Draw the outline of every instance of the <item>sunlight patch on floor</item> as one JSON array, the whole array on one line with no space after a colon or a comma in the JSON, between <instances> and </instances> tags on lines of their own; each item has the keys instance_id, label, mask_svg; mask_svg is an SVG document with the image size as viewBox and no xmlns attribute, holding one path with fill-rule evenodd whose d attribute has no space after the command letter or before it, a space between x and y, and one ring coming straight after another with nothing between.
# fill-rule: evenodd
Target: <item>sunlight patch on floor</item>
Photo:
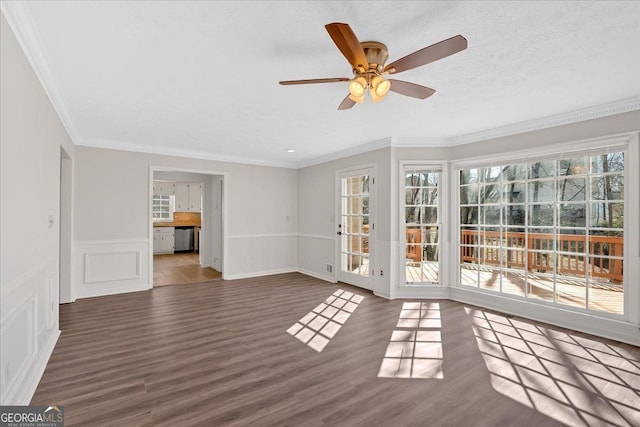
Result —
<instances>
[{"instance_id":1,"label":"sunlight patch on floor","mask_svg":"<svg viewBox=\"0 0 640 427\"><path fill-rule=\"evenodd\" d=\"M392 335L379 370L378 377L383 378L403 378L442 379L444 375L442 366L443 362L440 309L439 303L429 302L408 302L403 305L397 324L397 329L393 331Z\"/></svg>"},{"instance_id":2,"label":"sunlight patch on floor","mask_svg":"<svg viewBox=\"0 0 640 427\"><path fill-rule=\"evenodd\" d=\"M491 384L496 391L567 425L575 426L594 425L640 426L640 362L625 351L623 346L618 347L597 342L576 334L549 329L507 316L473 308L464 308L472 322L472 326L480 352L491 375Z\"/></svg>"},{"instance_id":3,"label":"sunlight patch on floor","mask_svg":"<svg viewBox=\"0 0 640 427\"><path fill-rule=\"evenodd\" d=\"M364 298L363 296L339 289L323 302L316 307L287 330L288 333L318 352L322 351L358 306Z\"/></svg>"}]
</instances>

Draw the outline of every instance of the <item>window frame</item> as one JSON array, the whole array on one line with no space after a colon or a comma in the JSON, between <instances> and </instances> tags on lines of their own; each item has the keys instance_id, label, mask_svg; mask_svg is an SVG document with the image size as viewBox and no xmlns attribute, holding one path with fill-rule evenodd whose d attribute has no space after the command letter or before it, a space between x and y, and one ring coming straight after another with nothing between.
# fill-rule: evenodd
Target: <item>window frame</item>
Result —
<instances>
[{"instance_id":1,"label":"window frame","mask_svg":"<svg viewBox=\"0 0 640 427\"><path fill-rule=\"evenodd\" d=\"M542 305L555 309L568 310L591 315L597 317L619 320L629 320L638 317L638 310L631 309L633 299L637 296L639 290L634 288L630 280L633 260L631 256L631 251L626 249L632 245L631 236L634 231L638 231L638 221L633 221L630 215L633 202L629 194L637 175L629 170L639 167L638 156L638 147L633 147L633 139L637 146L637 134L625 134L603 138L559 144L533 149L515 151L502 155L485 156L452 161L450 190L454 192L451 212L456 216L451 227L454 232L451 241L456 250L451 253L452 261L449 265L452 287L467 291L476 292L501 298L514 299L537 305ZM625 158L624 181L625 192L624 205L624 217L630 219L624 223L623 231L625 251L623 255L624 270L623 275L624 292L623 301L623 314L610 313L604 311L589 309L588 300L584 308L572 306L554 301L546 301L502 292L502 288L499 292L462 284L460 277L461 253L460 231L462 226L460 218L461 201L460 192L460 171L466 169L485 168L495 166L515 165L523 163L529 164L539 161L550 161L569 158L592 156L615 152L624 152ZM557 219L556 206L560 201L554 201L554 223ZM584 203L588 204L589 195L587 194ZM501 201L501 207L508 206ZM552 182L557 183L556 176ZM532 226L525 224L526 229ZM587 224L590 219L586 218Z\"/></svg>"},{"instance_id":2,"label":"window frame","mask_svg":"<svg viewBox=\"0 0 640 427\"><path fill-rule=\"evenodd\" d=\"M175 202L175 195L170 195L154 193L152 196L152 217L154 223L163 222L174 222ZM160 198L161 202L164 198L168 198L169 204L169 218L155 218L156 213L161 214L163 212L157 212L156 209L161 207L165 205L160 204L156 204L156 197Z\"/></svg>"},{"instance_id":3,"label":"window frame","mask_svg":"<svg viewBox=\"0 0 640 427\"><path fill-rule=\"evenodd\" d=\"M448 212L449 200L449 176L449 163L445 161L413 160L400 160L398 195L399 204L398 215L398 238L399 286L409 288L435 288L442 289L450 283L448 270L450 224ZM439 173L437 210L439 235L438 236L439 266L438 282L407 282L406 273L406 241L405 180L406 173L417 170Z\"/></svg>"}]
</instances>

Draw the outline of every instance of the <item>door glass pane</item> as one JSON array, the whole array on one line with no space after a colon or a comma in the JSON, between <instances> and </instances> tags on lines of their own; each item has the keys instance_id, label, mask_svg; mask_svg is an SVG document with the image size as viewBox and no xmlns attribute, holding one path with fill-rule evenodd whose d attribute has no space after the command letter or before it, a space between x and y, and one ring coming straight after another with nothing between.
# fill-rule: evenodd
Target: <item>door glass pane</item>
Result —
<instances>
[{"instance_id":1,"label":"door glass pane","mask_svg":"<svg viewBox=\"0 0 640 427\"><path fill-rule=\"evenodd\" d=\"M341 179L342 194L341 201L342 216L341 239L341 270L356 275L369 276L369 236L370 232L369 225L369 175L360 175L362 176L346 177Z\"/></svg>"}]
</instances>

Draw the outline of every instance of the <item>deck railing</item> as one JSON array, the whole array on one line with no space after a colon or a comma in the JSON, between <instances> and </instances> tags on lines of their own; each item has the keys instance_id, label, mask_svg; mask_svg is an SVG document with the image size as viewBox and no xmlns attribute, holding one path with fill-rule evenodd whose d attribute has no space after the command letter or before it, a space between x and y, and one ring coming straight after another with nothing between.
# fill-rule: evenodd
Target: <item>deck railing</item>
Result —
<instances>
[{"instance_id":1,"label":"deck railing","mask_svg":"<svg viewBox=\"0 0 640 427\"><path fill-rule=\"evenodd\" d=\"M502 263L504 267L526 269L530 271L545 272L553 271L555 264L556 272L580 275L585 275L585 260L588 254L590 276L606 278L619 282L623 281L623 237L615 236L588 236L588 253L585 249L587 245L587 236L583 235L552 234L542 233L504 232L493 231L479 232L472 230L461 230L461 261L466 262L493 265L500 265L500 246L502 246L503 256ZM554 246L557 238L557 252Z\"/></svg>"}]
</instances>

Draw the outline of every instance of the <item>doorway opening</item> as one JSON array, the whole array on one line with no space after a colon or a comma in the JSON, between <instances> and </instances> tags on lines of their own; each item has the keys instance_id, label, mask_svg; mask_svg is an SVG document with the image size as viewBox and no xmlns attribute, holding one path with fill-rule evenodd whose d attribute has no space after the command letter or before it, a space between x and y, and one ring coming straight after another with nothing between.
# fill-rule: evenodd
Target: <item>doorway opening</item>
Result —
<instances>
[{"instance_id":1,"label":"doorway opening","mask_svg":"<svg viewBox=\"0 0 640 427\"><path fill-rule=\"evenodd\" d=\"M150 233L150 275L153 279L153 287L208 282L224 278L224 223L225 173L172 168L152 167L150 173L149 221Z\"/></svg>"}]
</instances>

